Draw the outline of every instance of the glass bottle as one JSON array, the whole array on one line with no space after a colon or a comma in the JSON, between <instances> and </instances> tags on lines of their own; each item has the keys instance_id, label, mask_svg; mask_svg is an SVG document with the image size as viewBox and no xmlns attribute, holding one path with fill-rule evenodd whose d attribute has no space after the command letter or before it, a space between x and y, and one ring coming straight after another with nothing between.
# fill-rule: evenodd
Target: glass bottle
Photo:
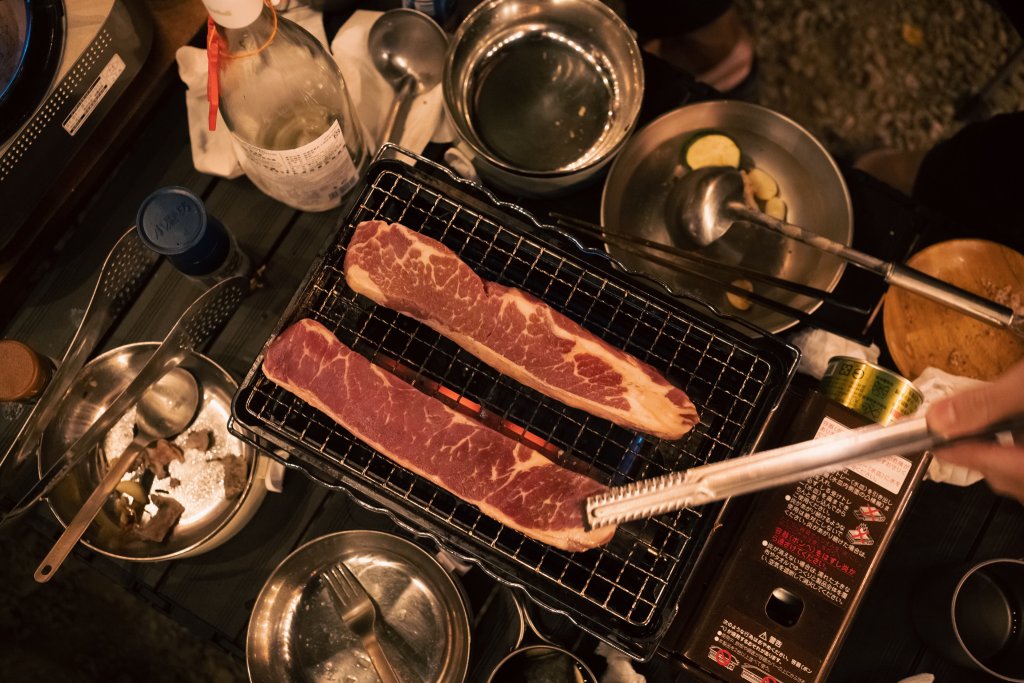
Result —
<instances>
[{"instance_id":1,"label":"glass bottle","mask_svg":"<svg viewBox=\"0 0 1024 683\"><path fill-rule=\"evenodd\" d=\"M202 0L216 25L216 35L209 43L211 69L216 62L216 72L211 74L211 89L217 93L217 103L227 127L231 131L242 168L255 185L266 194L294 208L306 211L322 211L337 207L356 183L370 158L369 144L339 69L325 47L307 31L278 14L261 0Z\"/></svg>"},{"instance_id":2,"label":"glass bottle","mask_svg":"<svg viewBox=\"0 0 1024 683\"><path fill-rule=\"evenodd\" d=\"M218 220L208 213L202 199L185 187L169 186L156 190L143 200L137 212L136 229L141 241L154 251L166 257L177 270L207 286L211 286L229 277L250 275L250 259L239 246L233 234Z\"/></svg>"}]
</instances>

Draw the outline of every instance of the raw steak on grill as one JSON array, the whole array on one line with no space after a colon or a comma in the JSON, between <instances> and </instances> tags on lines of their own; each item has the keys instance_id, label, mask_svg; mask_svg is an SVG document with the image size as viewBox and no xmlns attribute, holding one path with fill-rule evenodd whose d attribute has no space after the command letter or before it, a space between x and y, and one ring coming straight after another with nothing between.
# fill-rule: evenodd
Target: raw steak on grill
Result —
<instances>
[{"instance_id":1,"label":"raw steak on grill","mask_svg":"<svg viewBox=\"0 0 1024 683\"><path fill-rule=\"evenodd\" d=\"M503 524L540 541L565 550L578 551L608 543L615 529L584 530L584 502L587 497L608 490L595 480L554 463L527 446L486 427L420 391L346 347L320 323L305 318L290 326L272 342L263 360L263 370L268 378L334 419L341 426L391 460L441 486Z\"/></svg>"},{"instance_id":2,"label":"raw steak on grill","mask_svg":"<svg viewBox=\"0 0 1024 683\"><path fill-rule=\"evenodd\" d=\"M654 369L600 339L539 300L519 290L481 279L452 251L439 242L396 223L369 220L358 225L348 247L344 263L346 281L352 289L377 303L412 317L438 331L497 370L546 395L620 425L668 439L679 439L698 421L696 409L683 391L672 385Z\"/></svg>"}]
</instances>

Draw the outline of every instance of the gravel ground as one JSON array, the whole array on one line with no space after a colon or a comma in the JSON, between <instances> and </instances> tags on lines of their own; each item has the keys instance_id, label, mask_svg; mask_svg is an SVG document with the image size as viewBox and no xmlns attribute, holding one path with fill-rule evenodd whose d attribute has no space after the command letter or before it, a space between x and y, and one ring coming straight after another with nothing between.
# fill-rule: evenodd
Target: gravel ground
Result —
<instances>
[{"instance_id":1,"label":"gravel ground","mask_svg":"<svg viewBox=\"0 0 1024 683\"><path fill-rule=\"evenodd\" d=\"M953 119L957 98L981 87L1022 41L994 6L979 0L740 0L736 2L754 37L759 60L760 102L795 119L818 137L839 160L848 160L874 147L925 148L963 125ZM29 680L72 681L184 681L224 683L246 679L243 665L214 645L203 641L77 561L71 560L51 584L35 585L30 574L48 547L36 533L17 529L0 532L0 586L0 680L18 683ZM1005 84L994 92L989 102L993 113L1020 109L1024 103L1024 66L1018 66Z\"/></svg>"},{"instance_id":2,"label":"gravel ground","mask_svg":"<svg viewBox=\"0 0 1024 683\"><path fill-rule=\"evenodd\" d=\"M1019 35L996 7L983 0L739 0L735 3L754 38L759 66L759 102L804 124L839 160L849 160L873 148L925 149L964 125L953 118L958 98L981 89L1022 43ZM1024 63L1020 63L987 101L993 114L1020 109L1024 103Z\"/></svg>"}]
</instances>

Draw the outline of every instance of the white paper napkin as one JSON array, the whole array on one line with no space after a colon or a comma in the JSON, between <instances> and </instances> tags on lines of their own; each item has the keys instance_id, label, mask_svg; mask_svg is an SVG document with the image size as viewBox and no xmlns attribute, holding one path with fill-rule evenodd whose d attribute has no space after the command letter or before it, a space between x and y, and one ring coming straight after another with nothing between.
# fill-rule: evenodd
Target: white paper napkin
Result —
<instances>
[{"instance_id":1,"label":"white paper napkin","mask_svg":"<svg viewBox=\"0 0 1024 683\"><path fill-rule=\"evenodd\" d=\"M798 370L821 380L830 359L836 356L846 356L876 364L881 350L875 345L865 346L847 338L816 328L809 328L793 335L790 341L802 351Z\"/></svg>"},{"instance_id":2,"label":"white paper napkin","mask_svg":"<svg viewBox=\"0 0 1024 683\"><path fill-rule=\"evenodd\" d=\"M932 404L944 397L965 389L982 384L980 380L950 374L937 368L931 367L925 369L917 379L913 380L913 384L925 396L917 414L924 415ZM960 486L968 486L984 478L981 473L962 466L952 464L934 457L929 465L925 478L934 481Z\"/></svg>"},{"instance_id":3,"label":"white paper napkin","mask_svg":"<svg viewBox=\"0 0 1024 683\"><path fill-rule=\"evenodd\" d=\"M394 97L393 89L375 69L367 51L366 42L370 27L381 13L359 10L340 28L331 45L331 51L341 71L364 129L369 136L371 149L377 150L384 119ZM207 95L207 54L205 49L183 46L176 53L180 77L188 88L185 97L193 162L199 172L233 179L243 173L236 157L231 137L219 112L215 131L208 130L209 106ZM420 154L438 131L439 141L449 141L443 121L442 89L440 85L416 98L412 104L399 145ZM321 13L301 4L280 14L305 28L326 46L326 36Z\"/></svg>"},{"instance_id":4,"label":"white paper napkin","mask_svg":"<svg viewBox=\"0 0 1024 683\"><path fill-rule=\"evenodd\" d=\"M374 149L379 147L384 122L394 98L394 90L374 66L367 50L367 41L370 29L382 12L357 10L339 30L331 44L331 50L341 70L361 120L369 135ZM412 103L398 145L416 153L421 153L439 128L443 128L443 101L442 88L440 84L415 98Z\"/></svg>"},{"instance_id":5,"label":"white paper napkin","mask_svg":"<svg viewBox=\"0 0 1024 683\"><path fill-rule=\"evenodd\" d=\"M597 645L595 652L607 660L607 668L601 679L601 683L645 683L646 679L644 675L637 673L633 667L633 663L631 659L621 652L606 643L602 642Z\"/></svg>"}]
</instances>

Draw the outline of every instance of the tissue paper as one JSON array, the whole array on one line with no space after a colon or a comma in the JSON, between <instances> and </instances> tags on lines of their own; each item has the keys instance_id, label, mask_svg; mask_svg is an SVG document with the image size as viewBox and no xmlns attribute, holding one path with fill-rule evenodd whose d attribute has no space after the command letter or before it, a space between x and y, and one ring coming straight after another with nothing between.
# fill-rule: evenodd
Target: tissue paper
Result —
<instances>
[{"instance_id":1,"label":"tissue paper","mask_svg":"<svg viewBox=\"0 0 1024 683\"><path fill-rule=\"evenodd\" d=\"M790 341L802 351L798 367L799 371L819 379L823 377L830 359L836 356L846 356L876 364L881 350L875 345L865 346L849 339L817 328L810 328L793 335Z\"/></svg>"},{"instance_id":2,"label":"tissue paper","mask_svg":"<svg viewBox=\"0 0 1024 683\"><path fill-rule=\"evenodd\" d=\"M922 394L924 399L916 414L924 415L932 404L948 395L985 383L975 379L954 375L937 368L931 367L925 369L919 377L912 382ZM929 465L925 478L933 481L962 486L967 486L975 483L984 477L981 473L962 466L952 464L934 457Z\"/></svg>"}]
</instances>

